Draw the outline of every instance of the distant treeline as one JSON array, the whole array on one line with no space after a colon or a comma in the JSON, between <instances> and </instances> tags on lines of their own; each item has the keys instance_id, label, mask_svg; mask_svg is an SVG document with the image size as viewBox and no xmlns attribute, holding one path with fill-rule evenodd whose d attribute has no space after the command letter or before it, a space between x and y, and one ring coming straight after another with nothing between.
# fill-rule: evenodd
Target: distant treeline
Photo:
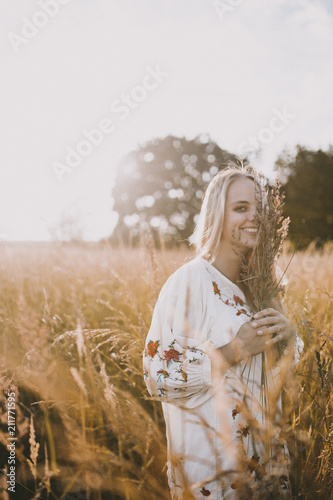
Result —
<instances>
[{"instance_id":1,"label":"distant treeline","mask_svg":"<svg viewBox=\"0 0 333 500\"><path fill-rule=\"evenodd\" d=\"M139 147L124 157L120 164L112 194L115 200L113 209L119 217L117 226L111 238L112 243L120 242L133 245L140 241L142 227L148 227L157 245L164 243L167 247L186 243L194 229L205 189L213 176L230 161L239 161L236 155L222 149L206 135L201 135L192 140L171 136L161 139L155 139ZM291 217L289 239L298 250L307 247L312 241L316 241L318 247L331 240L333 232L333 149L313 151L298 145L294 151L283 151L275 163L275 170L279 173L285 194L284 214Z\"/></svg>"}]
</instances>

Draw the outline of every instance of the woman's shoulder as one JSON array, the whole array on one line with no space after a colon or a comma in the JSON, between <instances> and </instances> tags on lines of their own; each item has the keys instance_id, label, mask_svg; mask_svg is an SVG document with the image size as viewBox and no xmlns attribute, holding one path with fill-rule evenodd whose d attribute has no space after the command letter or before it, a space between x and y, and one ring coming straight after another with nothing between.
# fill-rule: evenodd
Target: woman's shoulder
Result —
<instances>
[{"instance_id":1,"label":"woman's shoulder","mask_svg":"<svg viewBox=\"0 0 333 500\"><path fill-rule=\"evenodd\" d=\"M161 292L164 293L173 290L176 292L185 287L195 288L201 283L205 276L205 268L203 264L203 259L199 256L190 260L182 265L171 274L166 281L162 287Z\"/></svg>"},{"instance_id":2,"label":"woman's shoulder","mask_svg":"<svg viewBox=\"0 0 333 500\"><path fill-rule=\"evenodd\" d=\"M189 311L189 314L194 315L199 314L207 304L206 302L209 294L209 283L207 273L200 257L195 257L182 265L175 271L169 277L161 288L156 305L156 310L164 310L165 307L176 307L180 309L184 308Z\"/></svg>"},{"instance_id":3,"label":"woman's shoulder","mask_svg":"<svg viewBox=\"0 0 333 500\"><path fill-rule=\"evenodd\" d=\"M200 256L196 256L182 265L172 273L169 277L167 281L175 281L180 280L184 278L194 278L192 279L198 278L204 274L205 268L203 264L203 260Z\"/></svg>"}]
</instances>

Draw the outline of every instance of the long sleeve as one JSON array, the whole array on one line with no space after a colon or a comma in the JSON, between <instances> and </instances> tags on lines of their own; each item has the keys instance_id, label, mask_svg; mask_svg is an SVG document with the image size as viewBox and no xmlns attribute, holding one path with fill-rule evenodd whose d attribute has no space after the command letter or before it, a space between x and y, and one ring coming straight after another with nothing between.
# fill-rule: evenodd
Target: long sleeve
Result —
<instances>
[{"instance_id":1,"label":"long sleeve","mask_svg":"<svg viewBox=\"0 0 333 500\"><path fill-rule=\"evenodd\" d=\"M211 397L209 390L212 386L211 377L211 362L208 353L210 346L215 345L208 338L210 319L207 303L207 286L201 273L189 263L185 265L170 277L162 289L154 310L151 326L147 336L143 359L145 380L150 394L156 397L160 397L167 402L184 405L189 408L194 408Z\"/></svg>"}]
</instances>

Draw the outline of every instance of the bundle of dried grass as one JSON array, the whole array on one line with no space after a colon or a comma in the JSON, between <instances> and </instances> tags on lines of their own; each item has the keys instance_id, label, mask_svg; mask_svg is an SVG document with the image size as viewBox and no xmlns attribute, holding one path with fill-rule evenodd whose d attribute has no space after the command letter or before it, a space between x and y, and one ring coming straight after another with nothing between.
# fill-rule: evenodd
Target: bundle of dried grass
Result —
<instances>
[{"instance_id":1,"label":"bundle of dried grass","mask_svg":"<svg viewBox=\"0 0 333 500\"><path fill-rule=\"evenodd\" d=\"M276 270L276 262L281 253L283 244L288 232L290 219L283 217L284 194L280 192L280 183L278 178L272 188L266 184L264 177L261 175L257 175L256 182L256 215L255 219L258 229L258 233L257 246L244 254L243 259L241 273L241 282L254 313L276 304L276 300L283 291L283 287L281 285L282 277L277 277Z\"/></svg>"}]
</instances>

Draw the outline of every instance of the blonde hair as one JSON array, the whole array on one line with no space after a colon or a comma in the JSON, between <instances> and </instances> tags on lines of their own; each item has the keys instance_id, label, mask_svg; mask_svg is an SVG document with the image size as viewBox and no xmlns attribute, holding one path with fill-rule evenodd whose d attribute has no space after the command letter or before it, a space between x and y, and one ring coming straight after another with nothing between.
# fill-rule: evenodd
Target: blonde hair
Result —
<instances>
[{"instance_id":1,"label":"blonde hair","mask_svg":"<svg viewBox=\"0 0 333 500\"><path fill-rule=\"evenodd\" d=\"M231 161L228 167L218 172L209 183L204 196L198 221L195 229L191 237L189 238L189 242L195 246L197 254L212 262L216 258L224 221L226 199L229 187L234 181L240 178L248 178L258 183L255 170L251 167L242 164L239 166Z\"/></svg>"}]
</instances>

